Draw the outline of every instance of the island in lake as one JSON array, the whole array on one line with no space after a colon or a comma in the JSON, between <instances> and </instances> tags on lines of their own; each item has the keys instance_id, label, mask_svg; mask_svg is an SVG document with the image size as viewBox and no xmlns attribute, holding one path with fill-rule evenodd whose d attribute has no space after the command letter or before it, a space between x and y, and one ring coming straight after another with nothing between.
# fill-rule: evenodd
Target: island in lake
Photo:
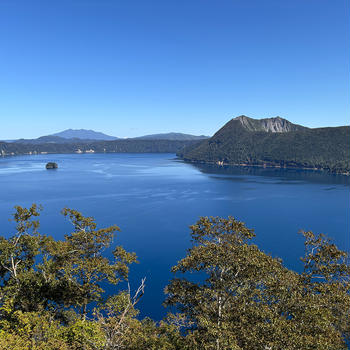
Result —
<instances>
[{"instance_id":1,"label":"island in lake","mask_svg":"<svg viewBox=\"0 0 350 350\"><path fill-rule=\"evenodd\" d=\"M46 165L46 169L57 169L58 167L57 163L53 162L48 162Z\"/></svg>"}]
</instances>

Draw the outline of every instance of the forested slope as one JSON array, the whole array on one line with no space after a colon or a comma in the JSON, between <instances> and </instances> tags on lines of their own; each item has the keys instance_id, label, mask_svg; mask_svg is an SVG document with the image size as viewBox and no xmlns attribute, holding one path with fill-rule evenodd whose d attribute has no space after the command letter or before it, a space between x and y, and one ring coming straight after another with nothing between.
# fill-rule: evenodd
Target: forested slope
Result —
<instances>
[{"instance_id":1,"label":"forested slope","mask_svg":"<svg viewBox=\"0 0 350 350\"><path fill-rule=\"evenodd\" d=\"M318 128L313 129L303 127L277 132L267 131L261 128L250 129L242 120L260 121L245 117L238 117L230 121L211 138L203 141L198 145L190 145L178 153L179 157L189 161L225 164L294 167L324 169L332 172L345 173L350 171L350 126ZM285 122L289 122L280 118L270 118L279 119Z\"/></svg>"},{"instance_id":2,"label":"forested slope","mask_svg":"<svg viewBox=\"0 0 350 350\"><path fill-rule=\"evenodd\" d=\"M65 143L53 143L31 144L14 143L0 142L0 155L40 154L41 153L82 153L86 152L107 153L175 153L182 149L185 146L198 142L199 141L184 141L162 140L142 140L124 139L126 140L104 141L87 142Z\"/></svg>"}]
</instances>

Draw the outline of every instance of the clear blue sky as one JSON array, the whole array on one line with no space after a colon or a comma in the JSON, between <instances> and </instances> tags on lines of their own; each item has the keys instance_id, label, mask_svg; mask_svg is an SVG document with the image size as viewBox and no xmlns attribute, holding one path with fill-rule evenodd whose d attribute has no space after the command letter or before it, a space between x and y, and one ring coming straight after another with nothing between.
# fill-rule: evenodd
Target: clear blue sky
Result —
<instances>
[{"instance_id":1,"label":"clear blue sky","mask_svg":"<svg viewBox=\"0 0 350 350\"><path fill-rule=\"evenodd\" d=\"M344 125L349 123L349 0L41 0L0 0L0 139L32 138L71 128L88 128L121 137L171 131L198 134L212 134L231 118L243 114L256 118L279 116L310 127Z\"/></svg>"}]
</instances>

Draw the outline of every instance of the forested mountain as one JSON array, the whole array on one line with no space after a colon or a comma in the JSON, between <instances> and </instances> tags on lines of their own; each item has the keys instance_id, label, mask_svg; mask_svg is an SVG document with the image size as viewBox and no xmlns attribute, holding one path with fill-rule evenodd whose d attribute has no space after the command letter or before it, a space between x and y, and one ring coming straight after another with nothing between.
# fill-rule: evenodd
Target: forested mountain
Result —
<instances>
[{"instance_id":1,"label":"forested mountain","mask_svg":"<svg viewBox=\"0 0 350 350\"><path fill-rule=\"evenodd\" d=\"M80 139L76 138L70 139L58 136L45 136L32 140L23 139L12 142L0 142L0 155L9 155L51 153L95 153L111 152L126 153L130 152L141 153L175 153L184 160L193 162L214 163L221 165L242 165L291 167L321 169L339 173L350 173L350 126L316 128L309 128L294 124L285 119L279 117L262 119L255 119L241 116L231 120L210 138L204 140L205 136L198 136L174 133L149 135L143 137L130 139L120 139L111 141Z\"/></svg>"},{"instance_id":2,"label":"forested mountain","mask_svg":"<svg viewBox=\"0 0 350 350\"><path fill-rule=\"evenodd\" d=\"M200 140L210 138L207 136L202 135L198 136L192 135L191 134L177 133L172 132L170 133L166 133L147 135L143 136L134 138L135 139L145 139L162 140L166 139L167 140Z\"/></svg>"},{"instance_id":3,"label":"forested mountain","mask_svg":"<svg viewBox=\"0 0 350 350\"><path fill-rule=\"evenodd\" d=\"M42 136L38 138L34 139L20 139L14 140L10 143L30 144L34 144L55 143L78 143L85 142L83 143L90 142L94 142L97 140L90 139L70 138L66 138L58 136L50 135L46 136Z\"/></svg>"},{"instance_id":4,"label":"forested mountain","mask_svg":"<svg viewBox=\"0 0 350 350\"><path fill-rule=\"evenodd\" d=\"M97 132L93 130L79 129L68 129L48 136L56 136L68 139L76 138L80 139L89 140L114 140L118 139L117 137L113 136L107 135L101 132Z\"/></svg>"},{"instance_id":5,"label":"forested mountain","mask_svg":"<svg viewBox=\"0 0 350 350\"><path fill-rule=\"evenodd\" d=\"M61 132L55 133L56 134L42 136L34 139L25 139L23 138L15 140L9 141L8 142L20 143L25 144L33 144L56 143L81 143L79 142L89 143L97 141L108 141L117 140L117 137L111 136L98 132L92 130L80 129L74 130L76 129L68 129Z\"/></svg>"},{"instance_id":6,"label":"forested mountain","mask_svg":"<svg viewBox=\"0 0 350 350\"><path fill-rule=\"evenodd\" d=\"M109 136L102 133L91 130L86 130L84 129L76 130L69 129L55 134L44 136L42 136L35 139L20 139L8 141L2 141L12 143L31 144L56 143L90 143L98 141L106 141L121 140L121 139L113 136ZM168 133L154 134L131 138L123 139L124 140L159 140L182 141L189 141L200 140L209 138L209 136L202 135L198 136L189 134L170 132L172 133Z\"/></svg>"},{"instance_id":7,"label":"forested mountain","mask_svg":"<svg viewBox=\"0 0 350 350\"><path fill-rule=\"evenodd\" d=\"M228 164L264 166L295 167L323 169L333 172L346 173L350 171L350 126L317 128L313 129L293 124L286 120L279 117L259 120L241 116L231 120L210 138L196 145L190 145L177 153L180 157L188 161L196 162L215 163L222 165Z\"/></svg>"},{"instance_id":8,"label":"forested mountain","mask_svg":"<svg viewBox=\"0 0 350 350\"><path fill-rule=\"evenodd\" d=\"M198 141L182 141L160 140L144 140L124 139L126 140L104 141L92 141L88 142L83 140L79 142L67 143L55 143L51 142L38 144L34 143L30 144L0 142L0 155L40 154L41 153L124 153L175 153L180 151L184 147L197 142Z\"/></svg>"}]
</instances>

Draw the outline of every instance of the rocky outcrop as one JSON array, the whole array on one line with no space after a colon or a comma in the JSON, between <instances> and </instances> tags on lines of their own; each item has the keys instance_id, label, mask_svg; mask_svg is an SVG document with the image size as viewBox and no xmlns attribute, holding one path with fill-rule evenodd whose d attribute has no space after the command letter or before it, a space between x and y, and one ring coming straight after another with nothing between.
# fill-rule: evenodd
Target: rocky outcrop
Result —
<instances>
[{"instance_id":1,"label":"rocky outcrop","mask_svg":"<svg viewBox=\"0 0 350 350\"><path fill-rule=\"evenodd\" d=\"M240 116L233 119L234 120L239 120L243 127L250 131L261 131L277 133L283 133L293 131L297 131L307 129L306 127L292 123L287 120L280 117L267 118L258 120L256 119L250 118L246 116Z\"/></svg>"},{"instance_id":2,"label":"rocky outcrop","mask_svg":"<svg viewBox=\"0 0 350 350\"><path fill-rule=\"evenodd\" d=\"M57 169L58 167L57 163L53 162L48 162L46 165L46 169Z\"/></svg>"}]
</instances>

